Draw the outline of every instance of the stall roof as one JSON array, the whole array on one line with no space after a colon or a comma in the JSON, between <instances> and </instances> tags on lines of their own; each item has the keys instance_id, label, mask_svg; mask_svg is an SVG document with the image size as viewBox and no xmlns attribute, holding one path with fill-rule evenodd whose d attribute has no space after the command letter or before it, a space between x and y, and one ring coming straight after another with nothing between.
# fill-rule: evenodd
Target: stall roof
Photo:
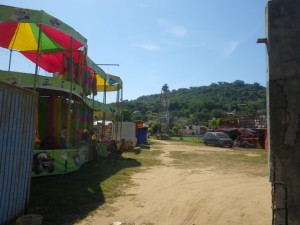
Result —
<instances>
[{"instance_id":1,"label":"stall roof","mask_svg":"<svg viewBox=\"0 0 300 225\"><path fill-rule=\"evenodd\" d=\"M87 39L71 27L60 20L42 10L36 10L20 8L2 5L0 5L0 16L1 36L5 36L7 39L1 39L1 47L4 47L12 49L29 51L29 50L36 50L37 39L38 33L38 28L45 24L45 29L42 34L54 41L61 47L68 48L70 42L68 37L73 37L75 40L74 48L77 49L82 46L87 46ZM27 38L24 42L15 35L15 32L26 32L30 32L27 34L30 38L30 42ZM12 37L20 39L18 41L11 38ZM46 42L43 43L47 46ZM34 49L31 47L35 47Z\"/></svg>"},{"instance_id":2,"label":"stall roof","mask_svg":"<svg viewBox=\"0 0 300 225\"><path fill-rule=\"evenodd\" d=\"M61 21L53 16L43 11L0 5L0 47L6 48L12 50L17 51L36 64L37 60L37 52L38 54L38 65L46 71L49 72L56 72L65 73L69 58L73 55L73 63L78 65L83 68L85 67L90 73L91 77L96 78L96 88L98 92L105 91L117 91L122 88L122 81L119 77L106 73L86 55L87 39L71 27ZM85 63L85 56L87 59L87 63Z\"/></svg>"},{"instance_id":3,"label":"stall roof","mask_svg":"<svg viewBox=\"0 0 300 225\"><path fill-rule=\"evenodd\" d=\"M88 58L87 62L89 69L90 67L90 72L94 73L96 76L96 87L98 92L102 92L105 91L109 92L112 91L117 91L121 89L122 89L122 81L120 77L110 74L106 73L95 63L89 58Z\"/></svg>"}]
</instances>

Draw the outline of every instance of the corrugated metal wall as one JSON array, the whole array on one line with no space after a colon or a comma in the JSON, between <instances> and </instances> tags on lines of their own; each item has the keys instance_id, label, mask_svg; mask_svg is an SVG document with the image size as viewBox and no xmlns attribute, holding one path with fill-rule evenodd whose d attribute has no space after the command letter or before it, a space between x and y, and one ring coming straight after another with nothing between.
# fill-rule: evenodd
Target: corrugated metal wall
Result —
<instances>
[{"instance_id":1,"label":"corrugated metal wall","mask_svg":"<svg viewBox=\"0 0 300 225\"><path fill-rule=\"evenodd\" d=\"M2 82L0 82L0 225L23 214L27 206L30 192L31 169L32 161L32 153L34 141L35 123L38 96L35 92Z\"/></svg>"}]
</instances>

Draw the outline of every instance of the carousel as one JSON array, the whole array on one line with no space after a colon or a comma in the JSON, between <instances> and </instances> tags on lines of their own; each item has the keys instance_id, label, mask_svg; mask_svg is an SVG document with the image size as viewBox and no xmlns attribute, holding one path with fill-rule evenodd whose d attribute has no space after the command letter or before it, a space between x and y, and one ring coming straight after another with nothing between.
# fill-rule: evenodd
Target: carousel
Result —
<instances>
[{"instance_id":1,"label":"carousel","mask_svg":"<svg viewBox=\"0 0 300 225\"><path fill-rule=\"evenodd\" d=\"M34 131L35 135L32 164L32 177L67 173L77 170L86 162L93 159L93 154L89 142L91 136L96 135L98 140L103 141L107 132L104 125L95 131L94 122L96 117L103 125L107 119L115 121L120 118L120 101L122 94L122 81L119 77L104 72L93 60L88 57L87 51L88 47L86 38L65 23L43 11L18 8L1 5L0 10L0 50L7 60L5 62L1 61L0 80L20 87L32 90L38 93L38 100ZM116 103L114 107L110 104L106 104L106 92L116 92ZM95 95L103 94L103 102L95 101Z\"/></svg>"}]
</instances>

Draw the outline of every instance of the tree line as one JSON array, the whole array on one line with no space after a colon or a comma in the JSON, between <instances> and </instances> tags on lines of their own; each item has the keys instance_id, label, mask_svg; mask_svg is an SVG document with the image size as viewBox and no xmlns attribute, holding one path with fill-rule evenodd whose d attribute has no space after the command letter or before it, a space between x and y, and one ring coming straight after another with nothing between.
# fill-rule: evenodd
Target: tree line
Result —
<instances>
[{"instance_id":1,"label":"tree line","mask_svg":"<svg viewBox=\"0 0 300 225\"><path fill-rule=\"evenodd\" d=\"M171 90L169 93L169 106L170 130L174 127L179 128L192 124L195 125L208 125L208 122L215 119L228 118L228 113L233 113L245 116L251 116L266 115L266 88L258 83L248 84L241 80L237 80L231 83L225 82L212 83L208 86L193 87L187 88L181 88L177 90ZM151 126L152 125L158 126L160 117L161 103L161 94L153 94L153 95L143 96L131 101L125 100L122 103L122 109L123 121L133 121L142 120Z\"/></svg>"}]
</instances>

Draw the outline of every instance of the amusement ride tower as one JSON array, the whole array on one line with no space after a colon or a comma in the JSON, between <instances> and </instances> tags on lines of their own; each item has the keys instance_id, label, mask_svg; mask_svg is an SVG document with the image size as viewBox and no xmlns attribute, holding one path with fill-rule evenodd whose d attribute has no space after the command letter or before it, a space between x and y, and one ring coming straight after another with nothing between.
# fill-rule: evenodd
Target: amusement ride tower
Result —
<instances>
[{"instance_id":1,"label":"amusement ride tower","mask_svg":"<svg viewBox=\"0 0 300 225\"><path fill-rule=\"evenodd\" d=\"M169 103L170 99L169 98L170 93L169 88L167 84L166 84L162 87L161 91L160 102L160 116L161 132L167 133L169 128Z\"/></svg>"}]
</instances>

